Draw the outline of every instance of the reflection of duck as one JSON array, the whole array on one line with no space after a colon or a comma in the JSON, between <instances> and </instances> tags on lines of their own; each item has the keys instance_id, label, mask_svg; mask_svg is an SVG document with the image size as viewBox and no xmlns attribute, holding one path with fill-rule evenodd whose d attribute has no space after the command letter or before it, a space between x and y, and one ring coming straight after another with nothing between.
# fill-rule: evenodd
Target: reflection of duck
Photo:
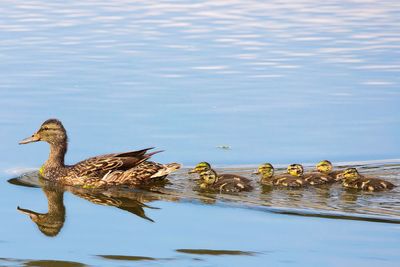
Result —
<instances>
[{"instance_id":1,"label":"reflection of duck","mask_svg":"<svg viewBox=\"0 0 400 267\"><path fill-rule=\"evenodd\" d=\"M63 226L65 219L65 208L63 203L63 199L64 191L57 188L50 189L42 188L47 198L48 202L48 213L39 213L31 210L18 207L17 208L19 211L29 216L32 221L36 223L40 231L47 236L56 236L59 232Z\"/></svg>"},{"instance_id":2,"label":"reflection of duck","mask_svg":"<svg viewBox=\"0 0 400 267\"><path fill-rule=\"evenodd\" d=\"M349 168L345 170L339 175L342 180L342 185L346 188L362 190L367 191L376 191L389 190L395 188L394 184L384 180L376 178L368 178L364 176L359 174L356 168Z\"/></svg>"},{"instance_id":3,"label":"reflection of duck","mask_svg":"<svg viewBox=\"0 0 400 267\"><path fill-rule=\"evenodd\" d=\"M253 189L251 185L251 181L245 177L233 174L217 174L211 167L209 163L205 162L200 162L202 163L197 164L195 168L188 172L191 173L198 173L200 177L200 188L209 190L213 191L224 192L234 192L249 191Z\"/></svg>"},{"instance_id":4,"label":"reflection of duck","mask_svg":"<svg viewBox=\"0 0 400 267\"><path fill-rule=\"evenodd\" d=\"M85 199L95 204L101 205L112 206L122 210L125 210L142 218L153 222L153 220L146 216L144 208L154 208L143 203L158 200L163 198L173 201L177 201L178 197L169 196L165 196L148 192L125 191L121 190L117 191L104 191L88 190L83 188L69 187L62 187L53 185L49 185L46 181L44 187L42 188L48 200L48 213L39 213L31 210L18 207L17 209L21 212L29 216L33 222L35 222L41 232L48 236L56 236L64 225L66 210L63 201L64 190L66 190L77 196ZM18 184L12 179L11 183ZM24 185L23 183L19 183L19 185Z\"/></svg>"},{"instance_id":5,"label":"reflection of duck","mask_svg":"<svg viewBox=\"0 0 400 267\"><path fill-rule=\"evenodd\" d=\"M288 187L294 188L299 187L303 187L309 184L303 179L303 171L304 173L303 167L299 164L292 164L287 167L287 174L281 174L275 175L273 166L269 163L265 163L260 165L256 173L261 175L260 183L264 185L268 185Z\"/></svg>"},{"instance_id":6,"label":"reflection of duck","mask_svg":"<svg viewBox=\"0 0 400 267\"><path fill-rule=\"evenodd\" d=\"M164 165L153 162L147 161L152 155L159 152L147 153L150 148L136 151L103 155L90 158L70 166L64 165L64 159L67 149L67 134L65 129L60 121L56 119L49 119L42 124L39 130L30 137L21 141L20 144L25 144L40 141L44 141L50 144L50 154L48 159L38 172L44 177L49 180L54 180L66 185L76 185L88 187L100 187L110 185L126 185L135 186L144 185L161 180L172 172L180 168L180 164L174 163Z\"/></svg>"}]
</instances>

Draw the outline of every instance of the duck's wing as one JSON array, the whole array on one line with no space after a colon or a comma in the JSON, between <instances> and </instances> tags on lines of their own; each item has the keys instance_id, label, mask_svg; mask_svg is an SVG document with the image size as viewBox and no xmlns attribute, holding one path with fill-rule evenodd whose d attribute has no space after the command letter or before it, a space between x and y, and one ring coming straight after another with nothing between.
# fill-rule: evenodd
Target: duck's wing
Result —
<instances>
[{"instance_id":1,"label":"duck's wing","mask_svg":"<svg viewBox=\"0 0 400 267\"><path fill-rule=\"evenodd\" d=\"M82 161L70 167L71 172L75 173L77 176L96 177L102 177L108 173L114 171L124 171L134 167L145 161L155 154L162 151L151 152L153 153L147 153L147 151L154 148L147 148L142 150L102 155L90 158Z\"/></svg>"},{"instance_id":2,"label":"duck's wing","mask_svg":"<svg viewBox=\"0 0 400 267\"><path fill-rule=\"evenodd\" d=\"M176 170L180 168L180 164L174 163L166 164L162 164L150 161L144 161L138 165L125 171L114 171L107 174L101 180L109 183L131 185L145 185L152 182L162 181L167 175Z\"/></svg>"}]
</instances>

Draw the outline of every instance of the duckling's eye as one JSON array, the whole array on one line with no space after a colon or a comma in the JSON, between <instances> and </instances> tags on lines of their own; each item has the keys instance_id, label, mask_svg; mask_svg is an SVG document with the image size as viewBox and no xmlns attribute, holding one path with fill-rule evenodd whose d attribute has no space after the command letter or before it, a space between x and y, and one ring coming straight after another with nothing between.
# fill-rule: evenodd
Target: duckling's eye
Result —
<instances>
[{"instance_id":1,"label":"duckling's eye","mask_svg":"<svg viewBox=\"0 0 400 267\"><path fill-rule=\"evenodd\" d=\"M42 127L42 130L48 130L50 129L46 126Z\"/></svg>"}]
</instances>

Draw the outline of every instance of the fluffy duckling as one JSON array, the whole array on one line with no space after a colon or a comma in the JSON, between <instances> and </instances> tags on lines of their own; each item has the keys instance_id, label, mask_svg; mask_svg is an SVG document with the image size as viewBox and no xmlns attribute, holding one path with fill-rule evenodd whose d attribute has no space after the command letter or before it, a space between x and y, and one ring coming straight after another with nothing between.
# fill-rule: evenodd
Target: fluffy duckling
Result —
<instances>
[{"instance_id":1,"label":"fluffy duckling","mask_svg":"<svg viewBox=\"0 0 400 267\"><path fill-rule=\"evenodd\" d=\"M309 173L304 174L304 179L311 185L318 185L327 184L335 182L335 179L333 175L331 177L330 173L332 169L332 164L328 161L325 160L320 162L316 165L316 171L313 171Z\"/></svg>"},{"instance_id":2,"label":"fluffy duckling","mask_svg":"<svg viewBox=\"0 0 400 267\"><path fill-rule=\"evenodd\" d=\"M233 192L250 191L254 188L251 185L251 181L245 177L233 174L223 174L219 175L212 169L210 164L206 162L202 162L197 164L195 168L189 171L189 173L198 173L200 177L200 188L213 191L224 192L228 192L226 193Z\"/></svg>"},{"instance_id":3,"label":"fluffy duckling","mask_svg":"<svg viewBox=\"0 0 400 267\"><path fill-rule=\"evenodd\" d=\"M274 175L274 170L273 166L269 163L265 163L260 165L258 169L257 174L261 174L260 183L264 185L281 186L294 188L303 187L309 184L304 180L302 176L304 171L302 166L299 164L295 164L289 165L287 169L287 173L285 174Z\"/></svg>"},{"instance_id":4,"label":"fluffy duckling","mask_svg":"<svg viewBox=\"0 0 400 267\"><path fill-rule=\"evenodd\" d=\"M316 165L316 169L318 173L319 172L325 175L327 175L331 177L335 181L340 181L340 177L338 177L340 173L344 172L342 171L333 171L333 167L332 163L328 160L322 160Z\"/></svg>"},{"instance_id":5,"label":"fluffy duckling","mask_svg":"<svg viewBox=\"0 0 400 267\"><path fill-rule=\"evenodd\" d=\"M339 178L342 179L342 183L343 187L348 188L361 190L368 191L378 191L394 189L395 185L387 181L381 179L375 178L368 178L364 176L359 174L356 168L349 168L345 170L340 174L339 173Z\"/></svg>"}]
</instances>

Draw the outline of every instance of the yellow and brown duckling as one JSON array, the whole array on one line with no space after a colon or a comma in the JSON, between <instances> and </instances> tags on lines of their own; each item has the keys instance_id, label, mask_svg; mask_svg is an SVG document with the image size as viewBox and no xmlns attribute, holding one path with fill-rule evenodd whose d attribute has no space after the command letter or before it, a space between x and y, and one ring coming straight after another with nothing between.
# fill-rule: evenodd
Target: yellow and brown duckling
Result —
<instances>
[{"instance_id":1,"label":"yellow and brown duckling","mask_svg":"<svg viewBox=\"0 0 400 267\"><path fill-rule=\"evenodd\" d=\"M189 173L198 173L200 177L199 184L201 189L213 191L224 192L233 192L250 191L254 188L251 185L251 181L245 177L233 174L217 174L215 170L212 169L210 164L206 162L202 162L197 164L194 169L190 170Z\"/></svg>"},{"instance_id":2,"label":"yellow and brown duckling","mask_svg":"<svg viewBox=\"0 0 400 267\"><path fill-rule=\"evenodd\" d=\"M387 181L381 179L375 178L369 178L359 174L356 168L348 168L339 175L342 180L342 185L346 188L362 190L367 191L380 191L394 189L395 185Z\"/></svg>"},{"instance_id":3,"label":"yellow and brown duckling","mask_svg":"<svg viewBox=\"0 0 400 267\"><path fill-rule=\"evenodd\" d=\"M148 160L151 156L161 151L147 153L151 148L142 149L142 150L96 156L79 162L74 165L65 165L64 158L67 151L68 140L66 130L60 121L56 119L49 119L42 124L38 131L31 136L21 141L20 144L25 144L33 142L44 141L50 144L50 151L49 158L40 169L39 173L43 178L61 183L65 185L71 185L89 187L101 187L113 185L141 186L162 180L170 173L180 168L180 165L176 163L166 164L161 164L149 161Z\"/></svg>"},{"instance_id":4,"label":"yellow and brown duckling","mask_svg":"<svg viewBox=\"0 0 400 267\"><path fill-rule=\"evenodd\" d=\"M344 171L340 170L339 172L339 170L333 171L333 167L332 163L328 160L322 160L316 165L316 169L318 173L319 172L325 175L327 175L331 177L331 179L334 179L334 181L339 181L341 180L339 174L340 174Z\"/></svg>"},{"instance_id":5,"label":"yellow and brown duckling","mask_svg":"<svg viewBox=\"0 0 400 267\"><path fill-rule=\"evenodd\" d=\"M304 179L311 185L320 185L333 183L336 181L335 177L336 177L336 173L335 175L332 173L332 165L329 161L325 160L323 160L316 165L316 171L304 174Z\"/></svg>"},{"instance_id":6,"label":"yellow and brown duckling","mask_svg":"<svg viewBox=\"0 0 400 267\"><path fill-rule=\"evenodd\" d=\"M264 185L281 186L295 188L303 187L308 185L308 182L303 179L303 174L304 170L301 164L292 164L287 167L287 173L285 174L274 175L274 167L269 163L265 163L260 165L258 169L257 174L261 174L260 183Z\"/></svg>"}]
</instances>

